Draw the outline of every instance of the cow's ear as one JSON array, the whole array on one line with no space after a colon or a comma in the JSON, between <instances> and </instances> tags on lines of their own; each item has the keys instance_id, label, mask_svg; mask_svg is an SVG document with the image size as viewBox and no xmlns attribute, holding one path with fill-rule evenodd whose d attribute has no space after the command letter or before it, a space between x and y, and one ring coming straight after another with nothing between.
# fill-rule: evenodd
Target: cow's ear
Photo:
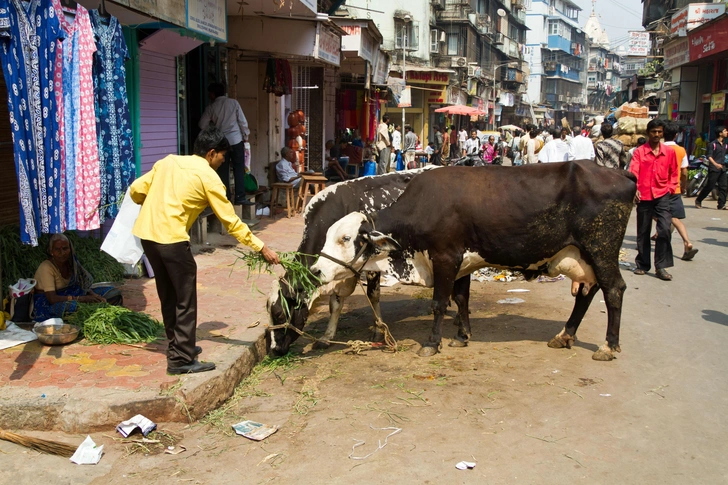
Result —
<instances>
[{"instance_id":1,"label":"cow's ear","mask_svg":"<svg viewBox=\"0 0 728 485\"><path fill-rule=\"evenodd\" d=\"M376 250L385 252L396 251L401 250L401 246L397 241L390 237L377 231L373 231L367 234L366 238L369 243L373 245Z\"/></svg>"}]
</instances>

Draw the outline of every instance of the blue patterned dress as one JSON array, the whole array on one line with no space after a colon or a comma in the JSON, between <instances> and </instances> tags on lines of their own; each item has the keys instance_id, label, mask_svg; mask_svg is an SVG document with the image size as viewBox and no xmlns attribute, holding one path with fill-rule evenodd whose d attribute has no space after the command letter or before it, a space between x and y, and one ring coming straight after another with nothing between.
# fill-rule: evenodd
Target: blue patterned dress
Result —
<instances>
[{"instance_id":1,"label":"blue patterned dress","mask_svg":"<svg viewBox=\"0 0 728 485\"><path fill-rule=\"evenodd\" d=\"M115 218L120 208L119 202L136 176L132 134L126 87L125 62L129 57L121 26L115 16L105 20L95 9L89 12L96 39L97 50L94 59L94 84L98 143L101 168L101 218Z\"/></svg>"},{"instance_id":2,"label":"blue patterned dress","mask_svg":"<svg viewBox=\"0 0 728 485\"><path fill-rule=\"evenodd\" d=\"M50 0L0 0L0 58L7 87L11 129L14 143L14 156L19 189L21 237L22 242L37 245L38 234L63 232L64 219L61 207L61 149L58 125L58 112L53 91L54 65L57 42L64 37Z\"/></svg>"}]
</instances>

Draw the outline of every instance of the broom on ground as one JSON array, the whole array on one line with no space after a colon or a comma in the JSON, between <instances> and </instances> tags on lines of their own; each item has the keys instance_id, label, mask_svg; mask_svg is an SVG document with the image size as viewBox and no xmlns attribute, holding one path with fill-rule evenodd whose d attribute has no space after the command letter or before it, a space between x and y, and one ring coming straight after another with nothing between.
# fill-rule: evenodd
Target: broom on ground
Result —
<instances>
[{"instance_id":1,"label":"broom on ground","mask_svg":"<svg viewBox=\"0 0 728 485\"><path fill-rule=\"evenodd\" d=\"M25 436L0 429L0 439L14 443L43 453L61 456L70 458L75 452L78 447L64 443Z\"/></svg>"}]
</instances>

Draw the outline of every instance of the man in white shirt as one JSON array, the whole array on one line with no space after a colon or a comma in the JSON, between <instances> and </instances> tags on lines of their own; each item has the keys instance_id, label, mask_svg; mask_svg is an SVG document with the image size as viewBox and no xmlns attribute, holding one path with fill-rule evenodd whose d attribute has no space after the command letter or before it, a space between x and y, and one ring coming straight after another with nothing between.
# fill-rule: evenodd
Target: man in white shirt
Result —
<instances>
[{"instance_id":1,"label":"man in white shirt","mask_svg":"<svg viewBox=\"0 0 728 485\"><path fill-rule=\"evenodd\" d=\"M400 151L401 151L402 147L402 137L400 129L400 125L396 125L392 134L392 148L395 154Z\"/></svg>"},{"instance_id":2,"label":"man in white shirt","mask_svg":"<svg viewBox=\"0 0 728 485\"><path fill-rule=\"evenodd\" d=\"M415 156L417 140L417 137L412 130L411 126L407 124L404 128L405 128L404 146L404 153L406 168L410 169L416 167L415 163Z\"/></svg>"},{"instance_id":3,"label":"man in white shirt","mask_svg":"<svg viewBox=\"0 0 728 485\"><path fill-rule=\"evenodd\" d=\"M385 114L382 118L382 120L377 129L376 143L376 147L378 151L378 160L377 175L386 174L389 170L391 149L391 143L389 133L389 115Z\"/></svg>"},{"instance_id":4,"label":"man in white shirt","mask_svg":"<svg viewBox=\"0 0 728 485\"><path fill-rule=\"evenodd\" d=\"M543 148L538 155L538 161L542 163L548 163L574 160L571 145L568 143L566 138L569 133L569 129L563 128L560 133L560 137L549 142L546 142Z\"/></svg>"},{"instance_id":5,"label":"man in white shirt","mask_svg":"<svg viewBox=\"0 0 728 485\"><path fill-rule=\"evenodd\" d=\"M466 153L465 143L467 142L468 136L467 132L464 127L458 132L458 144L459 148L460 156L464 156Z\"/></svg>"},{"instance_id":6,"label":"man in white shirt","mask_svg":"<svg viewBox=\"0 0 728 485\"><path fill-rule=\"evenodd\" d=\"M208 86L208 93L212 103L206 107L200 119L199 124L200 129L204 130L213 125L223 132L230 145L230 149L226 153L225 161L217 171L225 185L228 198L236 205L249 205L245 199L244 177L245 173L245 149L244 144L250 133L247 121L239 103L235 100L227 97L225 87L222 83L213 83ZM231 194L229 175L231 163L234 171L235 195Z\"/></svg>"},{"instance_id":7,"label":"man in white shirt","mask_svg":"<svg viewBox=\"0 0 728 485\"><path fill-rule=\"evenodd\" d=\"M290 183L297 189L301 183L301 176L299 173L299 168L297 160L297 155L295 151L287 147L281 148L281 155L282 159L276 164L276 174L279 182Z\"/></svg>"},{"instance_id":8,"label":"man in white shirt","mask_svg":"<svg viewBox=\"0 0 728 485\"><path fill-rule=\"evenodd\" d=\"M538 155L539 151L543 148L544 144L543 140L539 134L539 128L535 127L531 132L528 139L526 143L526 148L525 152L524 163L529 164L533 164L538 163Z\"/></svg>"},{"instance_id":9,"label":"man in white shirt","mask_svg":"<svg viewBox=\"0 0 728 485\"><path fill-rule=\"evenodd\" d=\"M572 152L575 160L594 160L595 156L594 145L590 139L582 135L581 127L576 126L574 131L575 135L571 141Z\"/></svg>"},{"instance_id":10,"label":"man in white shirt","mask_svg":"<svg viewBox=\"0 0 728 485\"><path fill-rule=\"evenodd\" d=\"M464 150L466 155L474 155L478 153L480 149L481 145L480 141L475 130L471 131L471 137L465 142L464 146Z\"/></svg>"}]
</instances>

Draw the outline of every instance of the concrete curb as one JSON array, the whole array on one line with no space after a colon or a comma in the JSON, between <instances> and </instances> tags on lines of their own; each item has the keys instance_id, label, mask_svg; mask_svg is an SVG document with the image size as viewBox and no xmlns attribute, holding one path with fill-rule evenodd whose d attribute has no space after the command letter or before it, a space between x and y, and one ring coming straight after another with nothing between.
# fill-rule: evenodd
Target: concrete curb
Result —
<instances>
[{"instance_id":1,"label":"concrete curb","mask_svg":"<svg viewBox=\"0 0 728 485\"><path fill-rule=\"evenodd\" d=\"M220 405L232 395L236 386L249 375L253 368L266 355L265 332L260 330L256 340L230 346L222 355L216 355L217 370L211 372L181 376L179 383L165 391L146 389L138 391L116 388L102 389L89 389L87 393L75 391L70 395L67 390L54 387L31 389L23 388L11 389L5 386L0 403L0 429L55 430L71 433L85 433L113 429L121 422L140 413L155 422L188 422L191 418L194 422Z\"/></svg>"}]
</instances>

